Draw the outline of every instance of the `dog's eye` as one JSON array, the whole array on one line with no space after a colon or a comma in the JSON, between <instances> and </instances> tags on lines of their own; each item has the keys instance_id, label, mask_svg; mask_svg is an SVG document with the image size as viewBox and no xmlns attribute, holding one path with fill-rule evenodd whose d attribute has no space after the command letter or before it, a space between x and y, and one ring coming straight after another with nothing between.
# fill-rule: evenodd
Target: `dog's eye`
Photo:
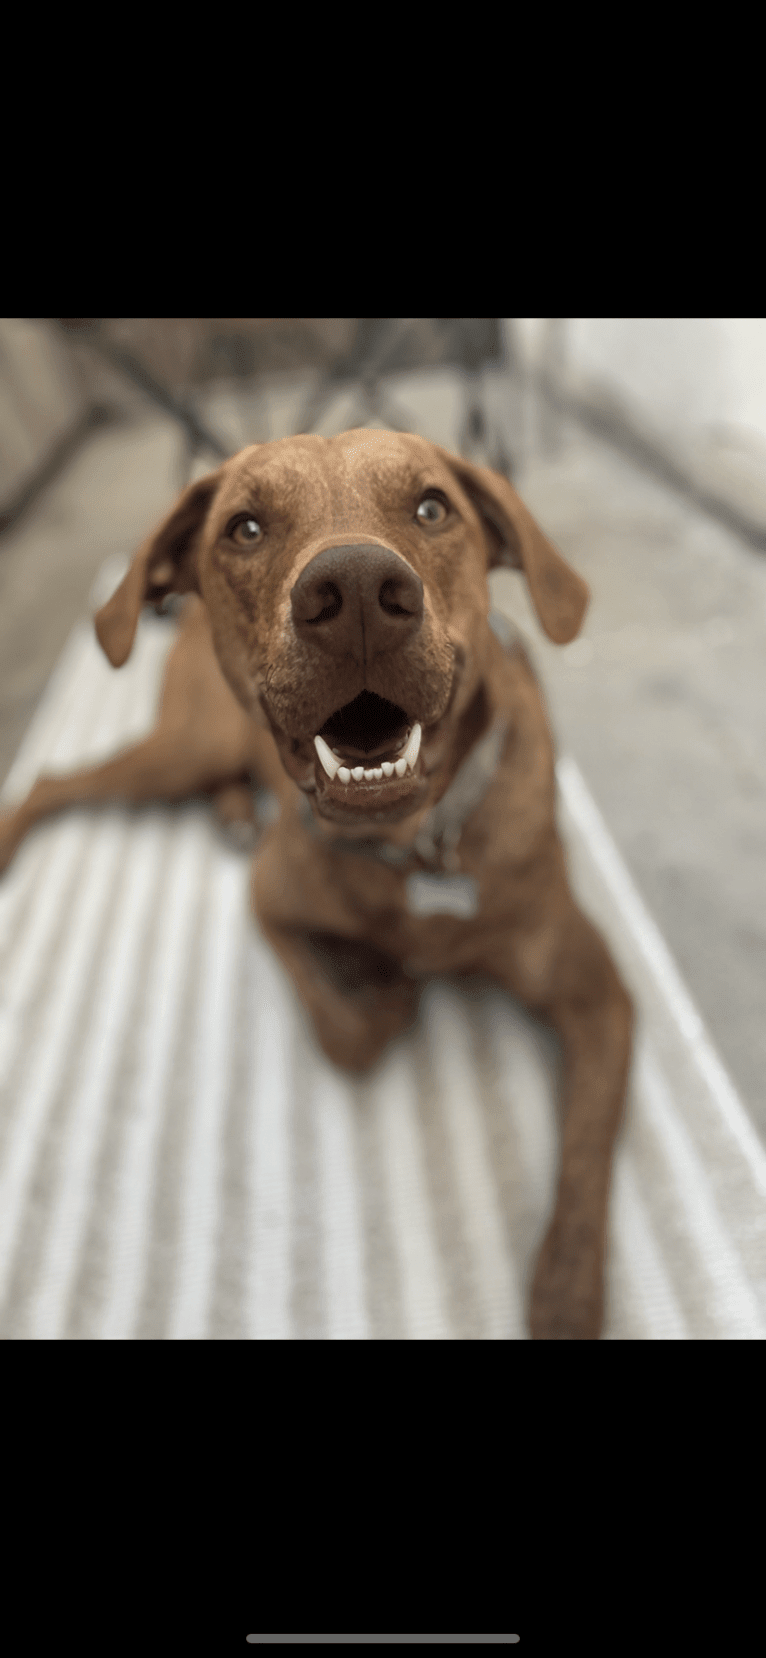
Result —
<instances>
[{"instance_id":1,"label":"dog's eye","mask_svg":"<svg viewBox=\"0 0 766 1658\"><path fill-rule=\"evenodd\" d=\"M263 532L259 523L254 517L248 516L232 522L227 531L228 538L240 546L251 546L261 538Z\"/></svg>"},{"instance_id":2,"label":"dog's eye","mask_svg":"<svg viewBox=\"0 0 766 1658\"><path fill-rule=\"evenodd\" d=\"M443 500L436 496L429 496L421 501L417 509L417 516L423 523L440 523L446 518L448 510Z\"/></svg>"}]
</instances>

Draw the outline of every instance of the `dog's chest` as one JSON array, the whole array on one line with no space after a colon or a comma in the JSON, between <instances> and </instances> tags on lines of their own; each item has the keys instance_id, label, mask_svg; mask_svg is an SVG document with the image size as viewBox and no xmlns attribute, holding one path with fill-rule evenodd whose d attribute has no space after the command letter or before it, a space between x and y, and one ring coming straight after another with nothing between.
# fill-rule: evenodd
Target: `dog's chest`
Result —
<instances>
[{"instance_id":1,"label":"dog's chest","mask_svg":"<svg viewBox=\"0 0 766 1658\"><path fill-rule=\"evenodd\" d=\"M352 854L345 856L335 874L345 910L358 927L360 920L371 937L403 962L412 964L413 972L432 973L475 953L477 933L483 926L480 884L475 875L465 873L397 872L381 867L375 860Z\"/></svg>"}]
</instances>

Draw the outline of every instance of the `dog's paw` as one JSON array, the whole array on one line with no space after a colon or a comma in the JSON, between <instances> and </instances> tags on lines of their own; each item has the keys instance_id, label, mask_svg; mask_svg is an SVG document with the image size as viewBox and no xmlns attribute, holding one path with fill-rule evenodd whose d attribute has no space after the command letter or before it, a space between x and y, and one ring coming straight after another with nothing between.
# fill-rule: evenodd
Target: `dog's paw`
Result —
<instances>
[{"instance_id":1,"label":"dog's paw","mask_svg":"<svg viewBox=\"0 0 766 1658\"><path fill-rule=\"evenodd\" d=\"M603 1318L603 1263L595 1249L578 1247L561 1232L553 1227L542 1247L533 1278L530 1309L530 1332L533 1340L598 1340L601 1334Z\"/></svg>"},{"instance_id":2,"label":"dog's paw","mask_svg":"<svg viewBox=\"0 0 766 1658\"><path fill-rule=\"evenodd\" d=\"M315 1034L321 1048L334 1065L351 1074L362 1076L371 1071L378 1063L389 1043L404 1033L413 1022L416 1010L410 1001L398 1003L395 999L367 999L363 993L358 997L325 997L321 1004L313 1003L312 1014Z\"/></svg>"},{"instance_id":3,"label":"dog's paw","mask_svg":"<svg viewBox=\"0 0 766 1658\"><path fill-rule=\"evenodd\" d=\"M600 1304L589 1303L560 1305L546 1299L539 1306L533 1303L530 1316L530 1332L532 1340L598 1340L601 1334L602 1312Z\"/></svg>"}]
</instances>

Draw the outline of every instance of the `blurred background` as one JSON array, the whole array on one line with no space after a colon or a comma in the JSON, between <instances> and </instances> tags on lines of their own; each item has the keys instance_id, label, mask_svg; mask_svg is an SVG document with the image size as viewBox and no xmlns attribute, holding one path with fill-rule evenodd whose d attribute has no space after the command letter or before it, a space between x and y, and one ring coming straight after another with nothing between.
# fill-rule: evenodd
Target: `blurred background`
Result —
<instances>
[{"instance_id":1,"label":"blurred background","mask_svg":"<svg viewBox=\"0 0 766 1658\"><path fill-rule=\"evenodd\" d=\"M125 561L184 484L245 444L309 430L328 436L356 425L410 429L508 474L547 534L591 585L592 600L582 636L561 650L547 643L532 613L521 576L502 571L491 578L494 603L521 626L545 691L560 751L575 757L641 892L673 953L764 1143L766 1139L766 482L766 319L11 319L0 319L0 773L5 777L73 625L93 607L94 582L106 561Z\"/></svg>"}]
</instances>

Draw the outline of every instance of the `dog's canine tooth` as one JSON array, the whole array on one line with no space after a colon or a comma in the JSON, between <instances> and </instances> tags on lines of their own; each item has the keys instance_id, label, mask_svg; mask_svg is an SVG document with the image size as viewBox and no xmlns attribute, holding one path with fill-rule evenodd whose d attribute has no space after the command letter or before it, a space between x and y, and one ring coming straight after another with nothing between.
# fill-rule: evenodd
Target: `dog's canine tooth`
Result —
<instances>
[{"instance_id":1,"label":"dog's canine tooth","mask_svg":"<svg viewBox=\"0 0 766 1658\"><path fill-rule=\"evenodd\" d=\"M343 766L339 766L337 775L339 780L344 784L348 784L351 779L351 771L347 768Z\"/></svg>"},{"instance_id":2,"label":"dog's canine tooth","mask_svg":"<svg viewBox=\"0 0 766 1658\"><path fill-rule=\"evenodd\" d=\"M390 778L394 772L394 764L390 762L382 762L382 766L381 768L383 775Z\"/></svg>"},{"instance_id":3,"label":"dog's canine tooth","mask_svg":"<svg viewBox=\"0 0 766 1658\"><path fill-rule=\"evenodd\" d=\"M318 735L313 738L316 750L323 768L330 779L334 779L339 770L340 764L322 737Z\"/></svg>"},{"instance_id":4,"label":"dog's canine tooth","mask_svg":"<svg viewBox=\"0 0 766 1658\"><path fill-rule=\"evenodd\" d=\"M422 732L421 726L417 721L414 725L406 747L401 758L405 761L406 765L414 771L415 766L419 755Z\"/></svg>"}]
</instances>

